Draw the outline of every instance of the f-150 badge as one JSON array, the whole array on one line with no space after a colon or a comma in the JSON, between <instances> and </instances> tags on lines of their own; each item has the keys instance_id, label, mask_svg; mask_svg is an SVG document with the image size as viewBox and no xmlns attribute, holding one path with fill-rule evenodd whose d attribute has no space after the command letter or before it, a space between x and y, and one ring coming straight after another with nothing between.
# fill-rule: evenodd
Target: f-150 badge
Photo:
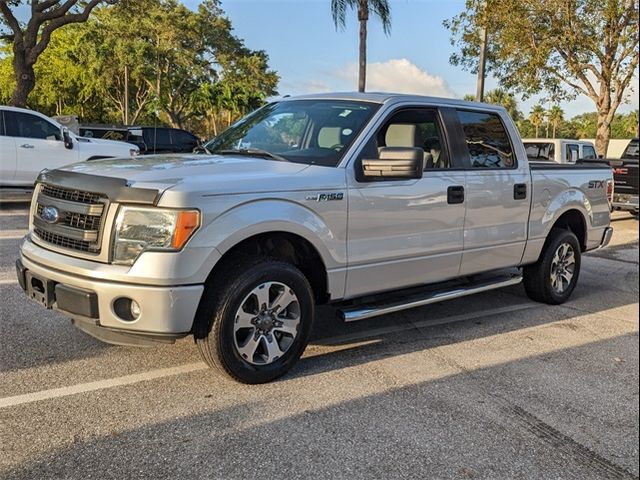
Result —
<instances>
[{"instance_id":1,"label":"f-150 badge","mask_svg":"<svg viewBox=\"0 0 640 480\"><path fill-rule=\"evenodd\" d=\"M305 200L321 202L326 201L330 201L343 200L344 196L345 195L341 192L337 193L322 193L315 195L307 196Z\"/></svg>"}]
</instances>

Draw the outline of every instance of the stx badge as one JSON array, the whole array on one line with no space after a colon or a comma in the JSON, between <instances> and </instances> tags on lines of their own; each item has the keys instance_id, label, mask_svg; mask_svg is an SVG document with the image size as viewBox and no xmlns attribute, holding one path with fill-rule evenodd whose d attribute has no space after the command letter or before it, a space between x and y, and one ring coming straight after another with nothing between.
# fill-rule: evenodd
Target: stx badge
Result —
<instances>
[{"instance_id":1,"label":"stx badge","mask_svg":"<svg viewBox=\"0 0 640 480\"><path fill-rule=\"evenodd\" d=\"M605 188L605 181L603 180L591 180L590 182L589 180L588 187L590 189L601 188Z\"/></svg>"}]
</instances>

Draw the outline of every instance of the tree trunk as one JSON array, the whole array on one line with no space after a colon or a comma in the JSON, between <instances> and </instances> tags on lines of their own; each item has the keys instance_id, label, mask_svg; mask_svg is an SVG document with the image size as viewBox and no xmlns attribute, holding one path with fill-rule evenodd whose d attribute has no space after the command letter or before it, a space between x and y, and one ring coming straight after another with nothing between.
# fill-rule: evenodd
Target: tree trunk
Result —
<instances>
[{"instance_id":1,"label":"tree trunk","mask_svg":"<svg viewBox=\"0 0 640 480\"><path fill-rule=\"evenodd\" d=\"M611 125L608 119L610 115L609 112L598 112L596 137L595 142L596 154L606 156L608 148L611 131Z\"/></svg>"},{"instance_id":2,"label":"tree trunk","mask_svg":"<svg viewBox=\"0 0 640 480\"><path fill-rule=\"evenodd\" d=\"M17 107L26 108L28 96L35 86L35 73L32 65L27 62L25 52L21 50L19 44L14 44L14 52L13 67L17 82L11 98L11 105Z\"/></svg>"},{"instance_id":3,"label":"tree trunk","mask_svg":"<svg viewBox=\"0 0 640 480\"><path fill-rule=\"evenodd\" d=\"M553 125L552 134L552 138L555 139L556 137L556 127L557 129L555 122Z\"/></svg>"},{"instance_id":4,"label":"tree trunk","mask_svg":"<svg viewBox=\"0 0 640 480\"><path fill-rule=\"evenodd\" d=\"M360 0L358 11L358 18L360 27L359 34L359 64L358 87L358 92L364 92L366 84L366 70L367 54L366 50L367 34L368 8L368 0Z\"/></svg>"},{"instance_id":5,"label":"tree trunk","mask_svg":"<svg viewBox=\"0 0 640 480\"><path fill-rule=\"evenodd\" d=\"M535 137L538 138L539 138L539 126L537 125L535 125Z\"/></svg>"}]
</instances>

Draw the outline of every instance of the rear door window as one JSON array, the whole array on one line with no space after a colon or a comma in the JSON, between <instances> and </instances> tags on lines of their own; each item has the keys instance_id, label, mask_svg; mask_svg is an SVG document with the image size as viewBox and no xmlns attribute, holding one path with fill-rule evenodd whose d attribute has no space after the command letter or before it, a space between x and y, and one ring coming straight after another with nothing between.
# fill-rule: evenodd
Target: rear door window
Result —
<instances>
[{"instance_id":1,"label":"rear door window","mask_svg":"<svg viewBox=\"0 0 640 480\"><path fill-rule=\"evenodd\" d=\"M588 145L584 145L586 146L583 146L583 153L582 158L585 159L596 159L597 157L594 147Z\"/></svg>"},{"instance_id":2,"label":"rear door window","mask_svg":"<svg viewBox=\"0 0 640 480\"><path fill-rule=\"evenodd\" d=\"M524 144L527 156L529 160L534 161L554 161L555 159L554 144L549 142L528 142Z\"/></svg>"},{"instance_id":3,"label":"rear door window","mask_svg":"<svg viewBox=\"0 0 640 480\"><path fill-rule=\"evenodd\" d=\"M579 157L579 146L576 144L567 144L566 146L566 150L565 161L568 163L575 163Z\"/></svg>"},{"instance_id":4,"label":"rear door window","mask_svg":"<svg viewBox=\"0 0 640 480\"><path fill-rule=\"evenodd\" d=\"M180 149L190 151L197 146L197 138L188 132L180 130L173 130L174 143L176 143Z\"/></svg>"},{"instance_id":5,"label":"rear door window","mask_svg":"<svg viewBox=\"0 0 640 480\"><path fill-rule=\"evenodd\" d=\"M485 169L490 168L514 168L516 164L515 157L508 133L499 115L491 113L457 110L458 118L464 133L464 138L469 154L471 168Z\"/></svg>"}]
</instances>

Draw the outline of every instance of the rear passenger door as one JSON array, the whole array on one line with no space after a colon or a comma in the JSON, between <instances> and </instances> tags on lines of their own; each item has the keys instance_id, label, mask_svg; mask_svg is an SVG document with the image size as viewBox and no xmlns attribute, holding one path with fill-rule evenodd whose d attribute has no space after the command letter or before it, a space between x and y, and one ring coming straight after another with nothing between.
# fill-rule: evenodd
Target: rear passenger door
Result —
<instances>
[{"instance_id":1,"label":"rear passenger door","mask_svg":"<svg viewBox=\"0 0 640 480\"><path fill-rule=\"evenodd\" d=\"M521 260L526 242L531 192L531 177L528 165L519 163L511 138L515 138L517 132L512 126L510 131L497 113L457 109L457 116L465 150L463 161L465 165L466 212L464 226L464 248L460 274L465 275L518 265Z\"/></svg>"}]
</instances>

